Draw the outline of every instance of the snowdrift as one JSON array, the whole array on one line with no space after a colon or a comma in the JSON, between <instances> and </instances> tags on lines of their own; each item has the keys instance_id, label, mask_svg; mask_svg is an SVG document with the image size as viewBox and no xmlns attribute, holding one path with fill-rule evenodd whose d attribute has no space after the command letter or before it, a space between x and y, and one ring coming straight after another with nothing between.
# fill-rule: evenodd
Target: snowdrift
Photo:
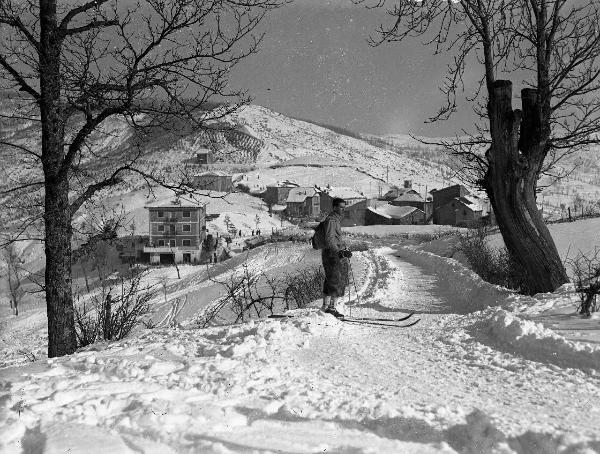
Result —
<instances>
[{"instance_id":1,"label":"snowdrift","mask_svg":"<svg viewBox=\"0 0 600 454\"><path fill-rule=\"evenodd\" d=\"M468 313L484 309L491 306L498 306L506 304L507 298L515 294L511 290L485 282L475 273L456 260L436 255L430 252L420 250L410 247L401 247L396 250L395 256L421 267L427 272L436 276L442 289L448 292L448 297L452 299L455 313Z\"/></svg>"},{"instance_id":2,"label":"snowdrift","mask_svg":"<svg viewBox=\"0 0 600 454\"><path fill-rule=\"evenodd\" d=\"M487 283L475 273L454 259L439 256L430 252L404 247L397 250L395 255L421 267L437 277L441 287L448 292L448 298L452 300L455 313L469 313L479 311L469 318L472 322L472 327L465 327L466 331L477 335L478 342L489 343L530 360L565 367L596 371L600 371L600 347L595 348L589 344L571 341L538 323L527 319L526 317L536 315L572 299L572 285L567 284L553 293L539 294L532 297L520 295L508 289Z\"/></svg>"},{"instance_id":3,"label":"snowdrift","mask_svg":"<svg viewBox=\"0 0 600 454\"><path fill-rule=\"evenodd\" d=\"M593 371L600 371L600 348L595 348L588 344L574 342L568 340L551 330L546 328L541 324L522 318L515 314L499 308L491 308L483 312L483 319L473 325L470 331L487 333L491 337L492 341L509 350L529 360L565 367L576 368Z\"/></svg>"}]
</instances>

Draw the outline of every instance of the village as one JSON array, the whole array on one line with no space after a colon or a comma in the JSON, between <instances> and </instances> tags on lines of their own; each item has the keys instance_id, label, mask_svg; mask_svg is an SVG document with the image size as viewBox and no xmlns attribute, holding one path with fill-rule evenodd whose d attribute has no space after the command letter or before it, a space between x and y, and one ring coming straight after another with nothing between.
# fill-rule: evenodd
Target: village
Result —
<instances>
[{"instance_id":1,"label":"village","mask_svg":"<svg viewBox=\"0 0 600 454\"><path fill-rule=\"evenodd\" d=\"M307 187L288 180L251 188L246 183L246 175L211 169L207 154L198 153L197 158L203 170L193 175L193 185L199 193L221 193L244 192L261 199L267 208L270 217L279 217L282 223L295 225L309 235L312 230L332 209L333 198L341 198L347 203L341 227L349 227L369 225L447 225L470 228L494 224L493 214L488 200L471 193L465 186L458 184L438 189L432 189L423 195L413 188L412 180L404 180L401 185L393 185L388 191L376 198L371 198L353 188L328 185ZM227 232L208 231L207 222L221 215L217 213L209 213L210 205L190 201L183 198L175 198L168 201L146 205L148 228L148 235L138 235L120 239L117 246L121 261L125 263L148 263L152 265L167 265L179 263L200 264L217 263L230 257L233 253L253 248L281 235L278 229L263 232L260 228L260 219L250 220L256 223L254 229L239 229L224 215Z\"/></svg>"}]
</instances>

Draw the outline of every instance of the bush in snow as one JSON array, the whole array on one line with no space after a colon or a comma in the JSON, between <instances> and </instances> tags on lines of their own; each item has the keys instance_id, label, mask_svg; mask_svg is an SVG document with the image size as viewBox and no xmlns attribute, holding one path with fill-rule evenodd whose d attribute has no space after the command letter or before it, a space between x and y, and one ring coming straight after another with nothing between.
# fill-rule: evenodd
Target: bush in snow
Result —
<instances>
[{"instance_id":1,"label":"bush in snow","mask_svg":"<svg viewBox=\"0 0 600 454\"><path fill-rule=\"evenodd\" d=\"M123 277L117 280L113 279L102 280L100 291L92 296L89 301L83 302L75 308L75 317L77 340L78 347L86 346L99 340L120 340L127 336L136 325L142 322L142 318L149 312L149 301L154 295L151 287L141 288L143 273L134 273L128 281Z\"/></svg>"},{"instance_id":2,"label":"bush in snow","mask_svg":"<svg viewBox=\"0 0 600 454\"><path fill-rule=\"evenodd\" d=\"M322 267L318 267L313 267L300 270L294 274L287 274L282 281L282 287L284 296L285 308L287 310L298 308L303 308L307 306L313 301L322 297L322 288L325 276Z\"/></svg>"},{"instance_id":3,"label":"bush in snow","mask_svg":"<svg viewBox=\"0 0 600 454\"><path fill-rule=\"evenodd\" d=\"M575 258L567 261L570 266L572 272L576 290L579 294L580 298L580 304L578 308L578 313L589 316L593 312L598 310L596 295L600 293L600 250L596 248L593 254L584 254L580 252Z\"/></svg>"},{"instance_id":4,"label":"bush in snow","mask_svg":"<svg viewBox=\"0 0 600 454\"><path fill-rule=\"evenodd\" d=\"M220 281L211 277L211 281L222 285L225 290L225 295L211 305L195 320L200 327L215 325L228 322L233 314L235 323L242 323L251 319L273 314L278 310L287 310L306 307L310 303L321 296L324 274L321 267L314 267L298 270L293 274L288 274L278 277L270 276L263 272L253 272L248 265L244 264L240 273L231 274L227 281Z\"/></svg>"},{"instance_id":5,"label":"bush in snow","mask_svg":"<svg viewBox=\"0 0 600 454\"><path fill-rule=\"evenodd\" d=\"M418 244L430 242L436 240L447 237L454 236L458 235L457 231L449 230L438 229L433 232L423 232L417 233L410 235L410 238L417 242Z\"/></svg>"},{"instance_id":6,"label":"bush in snow","mask_svg":"<svg viewBox=\"0 0 600 454\"><path fill-rule=\"evenodd\" d=\"M346 242L349 250L353 252L364 252L369 250L370 249L369 244L368 242L361 240L349 240Z\"/></svg>"},{"instance_id":7,"label":"bush in snow","mask_svg":"<svg viewBox=\"0 0 600 454\"><path fill-rule=\"evenodd\" d=\"M457 249L465 255L471 269L486 281L493 284L520 291L522 293L528 293L524 278L525 275L517 261L513 258L505 248L495 248L489 245L486 238L488 233L488 227L479 227L479 228L460 234Z\"/></svg>"}]
</instances>

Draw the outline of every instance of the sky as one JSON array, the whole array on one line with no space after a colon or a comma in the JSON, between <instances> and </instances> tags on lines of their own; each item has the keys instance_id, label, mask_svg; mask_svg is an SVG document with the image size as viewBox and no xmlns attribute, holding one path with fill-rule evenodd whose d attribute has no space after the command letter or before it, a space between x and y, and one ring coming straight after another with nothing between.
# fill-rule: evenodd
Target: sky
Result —
<instances>
[{"instance_id":1,"label":"sky","mask_svg":"<svg viewBox=\"0 0 600 454\"><path fill-rule=\"evenodd\" d=\"M413 39L405 43L389 43L372 48L367 41L379 24L389 20L382 9L370 10L352 4L351 0L296 0L292 3L270 13L264 24L266 35L258 54L249 57L236 68L231 79L233 86L247 89L254 102L289 116L340 126L358 132L377 134L403 134L410 133L432 137L452 135L473 124L472 110L465 104L449 121L426 124L425 120L434 115L443 104L444 96L438 89L446 74L449 55L433 56L433 48L424 46L420 40ZM480 68L474 68L467 76L476 82Z\"/></svg>"}]
</instances>

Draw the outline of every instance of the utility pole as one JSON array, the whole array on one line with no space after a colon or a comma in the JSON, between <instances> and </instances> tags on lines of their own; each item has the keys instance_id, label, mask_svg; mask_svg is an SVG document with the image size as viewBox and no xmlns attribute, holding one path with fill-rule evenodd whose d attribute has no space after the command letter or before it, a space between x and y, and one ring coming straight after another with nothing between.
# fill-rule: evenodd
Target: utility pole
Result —
<instances>
[{"instance_id":1,"label":"utility pole","mask_svg":"<svg viewBox=\"0 0 600 454\"><path fill-rule=\"evenodd\" d=\"M386 183L389 183L389 165L386 165Z\"/></svg>"}]
</instances>

